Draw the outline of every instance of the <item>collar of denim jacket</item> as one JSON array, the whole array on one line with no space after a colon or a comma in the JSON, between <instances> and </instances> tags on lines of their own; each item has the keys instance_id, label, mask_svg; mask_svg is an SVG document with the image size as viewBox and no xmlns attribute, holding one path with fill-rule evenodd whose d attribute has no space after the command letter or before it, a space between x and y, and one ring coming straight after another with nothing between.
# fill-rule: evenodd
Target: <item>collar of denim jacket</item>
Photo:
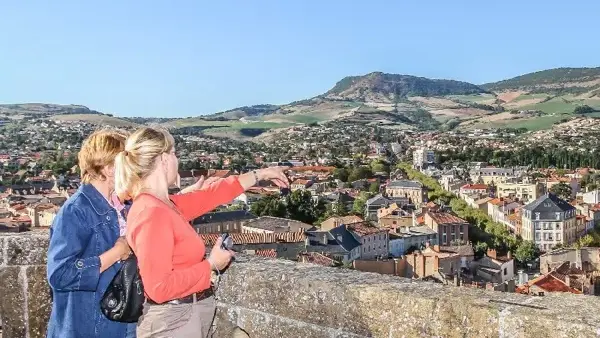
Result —
<instances>
[{"instance_id":1,"label":"collar of denim jacket","mask_svg":"<svg viewBox=\"0 0 600 338\"><path fill-rule=\"evenodd\" d=\"M97 214L102 215L106 214L113 208L108 201L93 185L89 184L82 184L80 188L82 194L89 200L92 207Z\"/></svg>"}]
</instances>

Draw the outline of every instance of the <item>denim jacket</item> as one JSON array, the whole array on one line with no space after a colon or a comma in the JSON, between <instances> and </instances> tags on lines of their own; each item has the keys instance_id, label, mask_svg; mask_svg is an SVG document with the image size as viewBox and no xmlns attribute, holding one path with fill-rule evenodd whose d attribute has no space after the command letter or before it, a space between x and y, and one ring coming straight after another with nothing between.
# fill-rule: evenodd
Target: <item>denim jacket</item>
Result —
<instances>
[{"instance_id":1,"label":"denim jacket","mask_svg":"<svg viewBox=\"0 0 600 338\"><path fill-rule=\"evenodd\" d=\"M79 337L112 338L124 338L129 324L111 321L104 316L100 309L100 300L112 280L119 270L121 263L116 263L100 274L100 260L99 255L113 247L119 236L119 226L117 212L100 193L91 184L82 184L78 191L66 201L55 217L50 233L50 240L48 252L47 276L52 292L53 299L52 308L47 334L47 338L75 338Z\"/></svg>"}]
</instances>

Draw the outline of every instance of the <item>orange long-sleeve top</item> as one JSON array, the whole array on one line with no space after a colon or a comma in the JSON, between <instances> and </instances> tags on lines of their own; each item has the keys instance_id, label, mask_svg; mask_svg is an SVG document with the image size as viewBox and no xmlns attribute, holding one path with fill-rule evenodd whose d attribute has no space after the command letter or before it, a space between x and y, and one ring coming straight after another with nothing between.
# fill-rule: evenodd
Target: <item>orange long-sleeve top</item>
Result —
<instances>
[{"instance_id":1,"label":"orange long-sleeve top","mask_svg":"<svg viewBox=\"0 0 600 338\"><path fill-rule=\"evenodd\" d=\"M244 191L236 175L216 182L201 190L185 194L170 196L171 201L177 206L177 211L152 195L143 193L135 198L127 217L127 239L138 260L139 271L147 297L158 303L180 298L210 288L211 270L210 264L205 258L206 248L203 241L189 224L190 221L239 196Z\"/></svg>"}]
</instances>

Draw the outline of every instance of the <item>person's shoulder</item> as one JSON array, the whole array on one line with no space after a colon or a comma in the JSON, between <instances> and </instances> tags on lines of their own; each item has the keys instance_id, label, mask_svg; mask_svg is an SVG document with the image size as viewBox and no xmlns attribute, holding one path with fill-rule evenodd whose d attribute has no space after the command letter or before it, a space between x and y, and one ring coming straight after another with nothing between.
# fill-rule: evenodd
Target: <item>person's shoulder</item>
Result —
<instances>
[{"instance_id":1,"label":"person's shoulder","mask_svg":"<svg viewBox=\"0 0 600 338\"><path fill-rule=\"evenodd\" d=\"M169 208L161 202L151 196L145 195L141 195L133 201L128 213L128 220L131 218L138 218L141 216L155 215L159 214L164 214L164 211Z\"/></svg>"}]
</instances>

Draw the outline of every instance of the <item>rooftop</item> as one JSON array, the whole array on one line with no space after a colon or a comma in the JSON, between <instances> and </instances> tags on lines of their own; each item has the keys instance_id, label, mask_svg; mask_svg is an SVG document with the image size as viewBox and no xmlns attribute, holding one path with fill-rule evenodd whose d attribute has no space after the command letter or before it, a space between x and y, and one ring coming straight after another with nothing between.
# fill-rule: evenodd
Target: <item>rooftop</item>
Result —
<instances>
[{"instance_id":1,"label":"rooftop","mask_svg":"<svg viewBox=\"0 0 600 338\"><path fill-rule=\"evenodd\" d=\"M314 228L314 226L309 224L298 221L288 219L269 216L263 216L248 221L243 225L246 227L250 227L258 229L275 232L295 232L307 230Z\"/></svg>"},{"instance_id":2,"label":"rooftop","mask_svg":"<svg viewBox=\"0 0 600 338\"><path fill-rule=\"evenodd\" d=\"M417 181L407 180L398 180L394 181L391 181L387 186L387 187L392 188L405 188L416 189L420 189L424 186L419 182Z\"/></svg>"},{"instance_id":3,"label":"rooftop","mask_svg":"<svg viewBox=\"0 0 600 338\"><path fill-rule=\"evenodd\" d=\"M562 212L576 210L573 206L566 201L561 199L555 195L551 193L547 193L524 207L524 209L534 212L546 213L549 212Z\"/></svg>"},{"instance_id":4,"label":"rooftop","mask_svg":"<svg viewBox=\"0 0 600 338\"><path fill-rule=\"evenodd\" d=\"M430 216L438 225L455 224L468 224L465 220L461 218L450 213L444 212L435 212L427 211L426 214Z\"/></svg>"}]
</instances>

